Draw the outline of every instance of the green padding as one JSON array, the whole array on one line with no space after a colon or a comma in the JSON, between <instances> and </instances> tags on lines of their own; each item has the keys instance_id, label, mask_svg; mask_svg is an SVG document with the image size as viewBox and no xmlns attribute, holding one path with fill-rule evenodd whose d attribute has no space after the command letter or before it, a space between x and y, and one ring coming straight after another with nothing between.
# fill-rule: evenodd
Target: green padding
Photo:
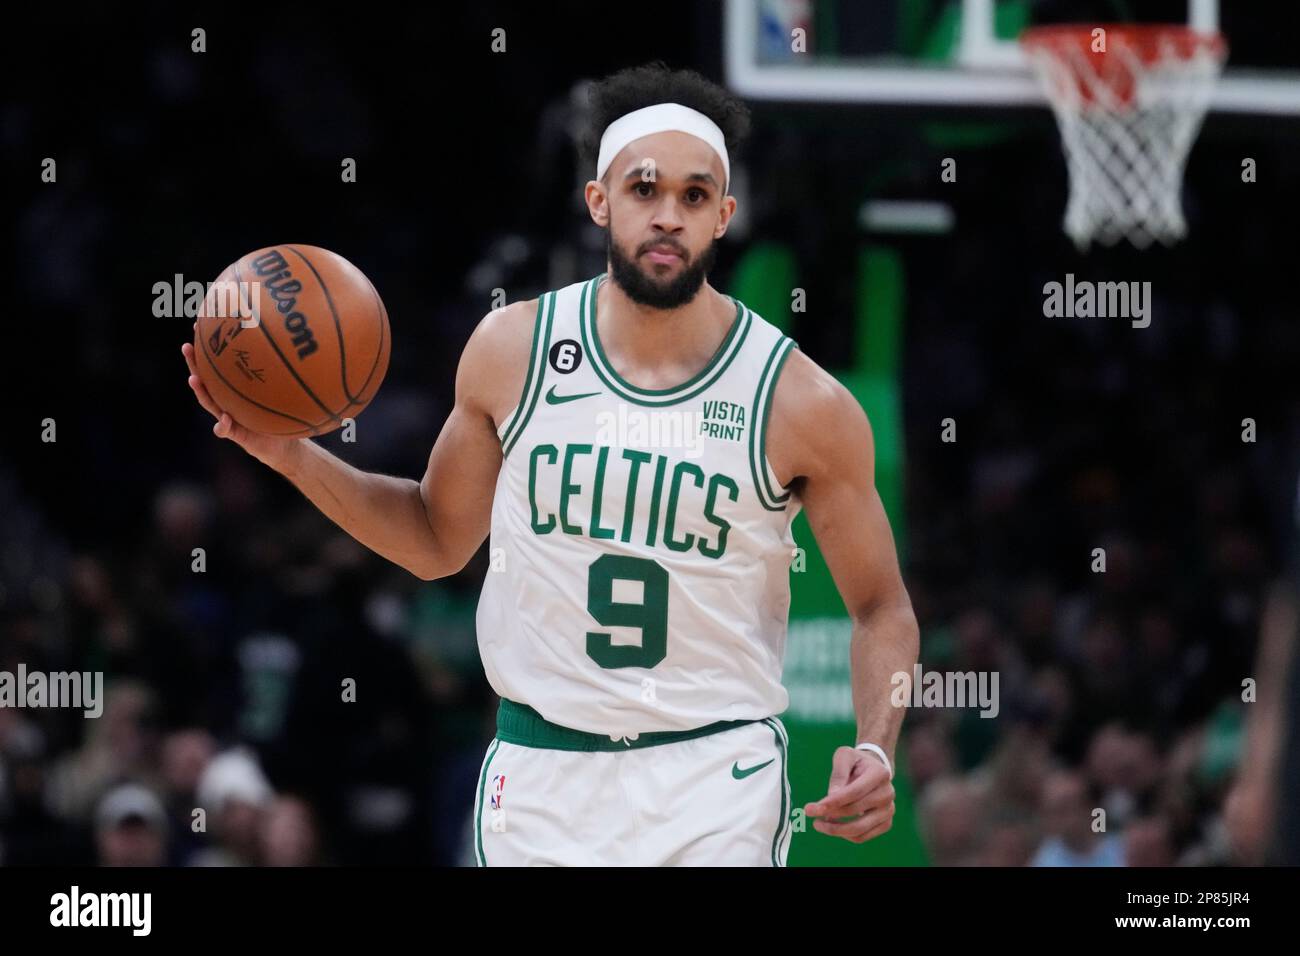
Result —
<instances>
[{"instance_id":1,"label":"green padding","mask_svg":"<svg viewBox=\"0 0 1300 956\"><path fill-rule=\"evenodd\" d=\"M901 332L905 310L905 273L901 257L897 251L886 246L872 245L862 249L858 254L855 311L854 367L857 372L896 378L900 367Z\"/></svg>"},{"instance_id":2,"label":"green padding","mask_svg":"<svg viewBox=\"0 0 1300 956\"><path fill-rule=\"evenodd\" d=\"M878 245L865 247L858 256L854 369L832 371L864 408L872 426L876 450L875 479L901 555L905 554L906 532L903 491L904 453L899 385L905 298L905 277L900 256L890 248ZM927 865L929 861L919 833L912 793L908 782L904 749L900 746L895 756L896 814L892 831L861 846L817 833L806 820L804 831L792 835L789 863L802 866ZM791 736L789 772L795 810L825 795L835 748L854 743L856 729L852 720L828 723L801 718L789 711L782 718ZM845 617L844 604L808 526L805 514L798 516L792 529L797 544L806 554L802 572L792 574L791 621ZM829 659L815 667L817 680L843 693L850 679L847 651L842 661Z\"/></svg>"},{"instance_id":3,"label":"green padding","mask_svg":"<svg viewBox=\"0 0 1300 956\"><path fill-rule=\"evenodd\" d=\"M901 402L897 380L869 374L841 374L836 376L854 396L866 412L872 428L875 446L875 483L891 525L901 560L906 556L906 525L904 509L904 479L903 426L901 418Z\"/></svg>"},{"instance_id":4,"label":"green padding","mask_svg":"<svg viewBox=\"0 0 1300 956\"><path fill-rule=\"evenodd\" d=\"M903 434L899 388L901 373L902 331L906 307L905 274L902 259L897 250L881 245L868 245L859 252L855 314L855 370L836 376L855 396L866 412L873 428L876 462L875 481L895 534L900 554L905 554L905 517L903 509Z\"/></svg>"},{"instance_id":5,"label":"green padding","mask_svg":"<svg viewBox=\"0 0 1300 956\"><path fill-rule=\"evenodd\" d=\"M792 293L797 286L795 256L790 247L782 243L762 242L749 247L736 265L732 282L733 294L750 309L782 331L788 333L791 315Z\"/></svg>"},{"instance_id":6,"label":"green padding","mask_svg":"<svg viewBox=\"0 0 1300 956\"><path fill-rule=\"evenodd\" d=\"M927 865L929 861L921 839L902 746L894 756L898 765L894 781L896 813L892 831L861 846L817 833L808 821L806 832L793 834L789 864L808 866L841 866L864 865L897 866ZM905 522L903 512L903 450L901 409L896 378L860 373L838 373L837 377L862 405L872 423L876 447L876 483L893 530L900 555L905 555ZM790 714L783 717L792 741L789 770L795 809L824 795L829 777L830 761L836 747L852 743L856 729L852 722L829 724L801 720ZM792 619L844 616L844 605L803 513L792 528L797 545L805 550L806 562L803 572L792 575ZM830 669L846 683L850 679L847 653L842 662L829 662Z\"/></svg>"},{"instance_id":7,"label":"green padding","mask_svg":"<svg viewBox=\"0 0 1300 956\"><path fill-rule=\"evenodd\" d=\"M927 865L929 861L920 836L902 746L895 755L896 815L892 831L861 846L828 837L809 828L803 833L793 834L789 864L811 866L870 865L893 866ZM901 406L896 379L861 373L840 373L836 376L863 406L872 425L876 447L876 483L893 530L900 557L905 556L906 528L903 512L903 470ZM828 724L802 721L789 714L782 718L791 736L790 775L795 809L824 795L829 776L829 761L836 747L853 743L854 723ZM794 522L793 532L797 545L805 550L806 562L803 572L792 575L792 619L844 616L844 605L803 513ZM849 681L848 656L833 665L837 672L842 668L843 680Z\"/></svg>"}]
</instances>

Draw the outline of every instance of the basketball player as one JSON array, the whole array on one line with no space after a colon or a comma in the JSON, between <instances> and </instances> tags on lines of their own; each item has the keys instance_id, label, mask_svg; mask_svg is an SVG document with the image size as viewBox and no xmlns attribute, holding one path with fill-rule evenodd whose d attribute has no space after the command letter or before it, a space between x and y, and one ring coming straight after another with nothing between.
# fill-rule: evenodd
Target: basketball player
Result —
<instances>
[{"instance_id":1,"label":"basketball player","mask_svg":"<svg viewBox=\"0 0 1300 956\"><path fill-rule=\"evenodd\" d=\"M420 482L357 471L311 441L268 437L245 430L214 404L191 367L190 385L218 422L213 428L289 479L327 516L365 545L427 581L458 573L489 536L494 561L482 589L476 626L485 672L500 701L497 734L485 753L474 809L475 849L480 865L785 865L792 819L781 672L787 629L793 518L803 509L852 619L851 669L858 738L834 751L827 795L802 807L820 832L859 843L889 830L894 812L891 763L904 711L890 705L891 675L911 672L917 658L918 628L900 576L890 527L873 483L874 455L869 421L851 394L770 323L705 281L735 209L729 155L749 126L745 105L700 76L656 65L616 73L593 88L592 179L584 189L591 219L608 234L608 273L491 312L472 334L459 361L455 401Z\"/></svg>"}]
</instances>

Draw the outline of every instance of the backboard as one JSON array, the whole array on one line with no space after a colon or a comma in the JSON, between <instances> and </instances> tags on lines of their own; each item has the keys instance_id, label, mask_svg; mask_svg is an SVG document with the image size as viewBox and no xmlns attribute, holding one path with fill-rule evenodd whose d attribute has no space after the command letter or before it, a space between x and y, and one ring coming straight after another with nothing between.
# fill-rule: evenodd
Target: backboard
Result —
<instances>
[{"instance_id":1,"label":"backboard","mask_svg":"<svg viewBox=\"0 0 1300 956\"><path fill-rule=\"evenodd\" d=\"M1227 37L1228 64L1210 99L1210 112L1300 116L1300 55L1287 48L1284 34L1256 4L1221 4L1219 0L914 0L727 0L724 22L727 81L734 90L748 98L796 101L998 107L1047 106L1043 91L1031 73L1016 37L1026 28L1051 23L1178 22L1203 31L1219 30Z\"/></svg>"}]
</instances>

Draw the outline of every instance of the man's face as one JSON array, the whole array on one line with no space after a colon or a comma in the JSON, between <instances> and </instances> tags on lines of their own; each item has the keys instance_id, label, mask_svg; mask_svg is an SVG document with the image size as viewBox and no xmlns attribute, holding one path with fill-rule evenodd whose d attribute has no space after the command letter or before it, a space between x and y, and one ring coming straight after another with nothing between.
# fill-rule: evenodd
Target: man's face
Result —
<instances>
[{"instance_id":1,"label":"man's face","mask_svg":"<svg viewBox=\"0 0 1300 956\"><path fill-rule=\"evenodd\" d=\"M1086 805L1086 794L1081 781L1072 775L1055 775L1044 784L1044 818L1047 829L1054 834L1068 840L1086 839L1089 832L1090 819Z\"/></svg>"},{"instance_id":2,"label":"man's face","mask_svg":"<svg viewBox=\"0 0 1300 956\"><path fill-rule=\"evenodd\" d=\"M722 196L724 175L721 160L705 142L688 134L672 131L642 137L621 150L607 171L608 197L607 249L611 277L635 303L658 309L673 309L692 301L716 260L716 241L724 231L735 202Z\"/></svg>"},{"instance_id":3,"label":"man's face","mask_svg":"<svg viewBox=\"0 0 1300 956\"><path fill-rule=\"evenodd\" d=\"M130 820L117 825L101 829L97 834L99 861L102 866L157 867L166 862L166 841L160 828L138 820Z\"/></svg>"}]
</instances>

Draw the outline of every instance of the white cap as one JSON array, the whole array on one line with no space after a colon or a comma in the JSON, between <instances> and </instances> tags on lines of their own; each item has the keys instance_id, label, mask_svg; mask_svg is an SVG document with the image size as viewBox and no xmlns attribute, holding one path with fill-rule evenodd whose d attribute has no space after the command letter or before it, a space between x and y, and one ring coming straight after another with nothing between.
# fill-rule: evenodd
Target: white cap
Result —
<instances>
[{"instance_id":1,"label":"white cap","mask_svg":"<svg viewBox=\"0 0 1300 956\"><path fill-rule=\"evenodd\" d=\"M96 826L102 830L112 829L134 817L159 828L164 826L166 818L164 807L158 797L149 789L139 784L130 783L121 785L109 791L100 801L95 812Z\"/></svg>"},{"instance_id":2,"label":"white cap","mask_svg":"<svg viewBox=\"0 0 1300 956\"><path fill-rule=\"evenodd\" d=\"M204 770L197 787L198 804L211 812L220 812L228 800L235 799L257 806L265 804L274 794L271 787L254 756L246 750L238 748L223 752L212 759Z\"/></svg>"}]
</instances>

